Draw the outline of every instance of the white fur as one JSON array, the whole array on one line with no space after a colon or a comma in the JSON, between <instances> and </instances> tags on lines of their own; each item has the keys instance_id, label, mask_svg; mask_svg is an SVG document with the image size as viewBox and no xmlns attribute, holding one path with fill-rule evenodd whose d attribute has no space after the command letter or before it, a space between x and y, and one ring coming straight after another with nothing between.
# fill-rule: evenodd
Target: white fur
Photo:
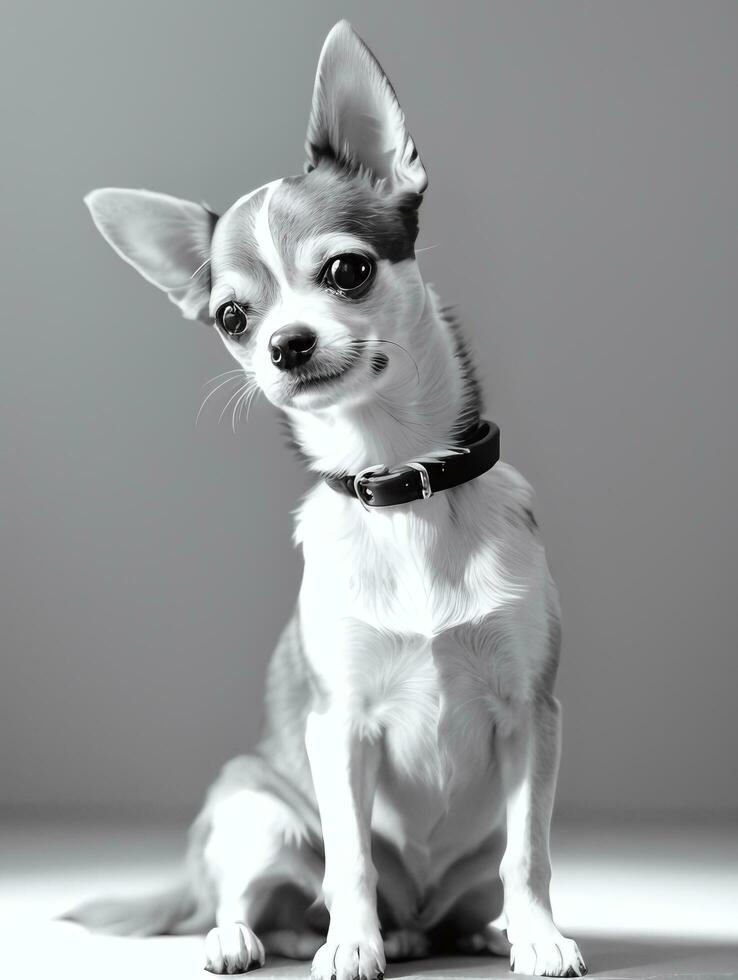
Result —
<instances>
[{"instance_id":1,"label":"white fur","mask_svg":"<svg viewBox=\"0 0 738 980\"><path fill-rule=\"evenodd\" d=\"M509 953L516 972L568 976L585 970L576 944L560 935L553 922L549 898L548 834L558 762L561 723L553 686L558 653L559 601L532 514L532 489L513 469L502 462L484 476L429 500L369 511L320 482L307 496L297 515L295 539L305 559L297 612L286 628L268 671L265 734L256 752L230 763L212 789L191 834L188 886L156 920L169 927L215 919L206 945L209 968L219 973L263 964L265 947L253 929L264 919L266 948L294 955L313 955L313 980L373 979L385 970L385 952L425 951L427 934L463 901L477 903L477 921L489 921L483 930L457 936L460 948ZM304 234L289 262L281 252L273 205L283 181L267 183L263 201L249 209L256 190L238 200L219 221L212 239L210 314L232 299L250 311L248 338L220 337L254 384L286 413L310 466L321 472L353 473L371 464L397 465L450 451L469 395L451 328L412 256L393 262L372 252L372 244L340 229ZM352 178L378 193L424 190L426 178L393 92L375 60L346 24L333 30L321 55L309 134L309 157L314 166L324 144L354 169ZM311 366L326 383L301 391L270 361L269 337L290 323L308 324L318 336ZM347 249L376 257L376 278L360 304L332 294L315 280L322 261ZM99 223L119 250L148 255L127 224L119 234L112 206ZM305 904L285 923L269 904L277 885L298 887ZM141 926L141 916L107 904L101 920ZM174 213L196 221L199 238L202 214L177 202ZM393 932L383 938L378 913L378 890ZM380 372L371 369L371 351L381 351L387 361ZM322 905L330 912L330 924L317 920Z\"/></svg>"},{"instance_id":2,"label":"white fur","mask_svg":"<svg viewBox=\"0 0 738 980\"><path fill-rule=\"evenodd\" d=\"M271 201L277 188L281 184L281 180L277 180L266 185L266 193L254 224L254 231L261 259L276 279L283 297L291 290L289 285L281 258L275 244L269 224L269 210Z\"/></svg>"}]
</instances>

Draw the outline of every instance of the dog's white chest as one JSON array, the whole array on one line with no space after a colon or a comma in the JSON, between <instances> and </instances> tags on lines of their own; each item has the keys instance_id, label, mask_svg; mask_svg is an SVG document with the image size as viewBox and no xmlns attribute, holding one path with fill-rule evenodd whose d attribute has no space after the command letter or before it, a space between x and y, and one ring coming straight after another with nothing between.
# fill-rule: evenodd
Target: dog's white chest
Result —
<instances>
[{"instance_id":1,"label":"dog's white chest","mask_svg":"<svg viewBox=\"0 0 738 980\"><path fill-rule=\"evenodd\" d=\"M352 618L380 629L403 634L418 634L431 637L449 628L491 613L500 600L504 601L504 577L492 538L473 550L446 514L446 501L433 499L415 507L393 508L365 515L356 509L356 502L347 503L332 496L315 498L298 530L305 552L305 587L313 590L313 601L323 598L328 606L323 614Z\"/></svg>"},{"instance_id":2,"label":"dog's white chest","mask_svg":"<svg viewBox=\"0 0 738 980\"><path fill-rule=\"evenodd\" d=\"M431 639L418 635L402 638L395 636L371 665L372 681L363 689L364 725L381 733L384 749L372 824L375 831L394 844L418 884L423 888L431 884L471 842L481 842L495 823L499 797L493 757L494 704L491 697L484 697L485 682L474 687L472 667L464 650L454 642L453 635ZM494 665L490 665L487 692L492 693Z\"/></svg>"},{"instance_id":3,"label":"dog's white chest","mask_svg":"<svg viewBox=\"0 0 738 980\"><path fill-rule=\"evenodd\" d=\"M459 575L453 582L438 575L437 545L433 530L404 514L386 516L381 527L373 529L371 539L360 546L365 555L364 562L357 553L347 580L351 605L359 616L367 622L401 633L418 634L430 637L443 628L453 615L454 597L464 585Z\"/></svg>"},{"instance_id":4,"label":"dog's white chest","mask_svg":"<svg viewBox=\"0 0 738 980\"><path fill-rule=\"evenodd\" d=\"M448 500L433 498L416 506L363 514L353 501L345 502L329 490L310 499L297 530L304 547L305 573L300 600L300 616L306 655L314 673L336 701L349 707L355 725L383 742L384 752L373 822L384 838L391 840L413 867L418 882L430 883L472 841L481 841L495 823L500 790L494 772L494 731L510 731L519 705L527 698L527 651L515 649L511 624L520 607L515 572L508 555L515 555L503 520L488 515L484 527L466 515L451 516Z\"/></svg>"}]
</instances>

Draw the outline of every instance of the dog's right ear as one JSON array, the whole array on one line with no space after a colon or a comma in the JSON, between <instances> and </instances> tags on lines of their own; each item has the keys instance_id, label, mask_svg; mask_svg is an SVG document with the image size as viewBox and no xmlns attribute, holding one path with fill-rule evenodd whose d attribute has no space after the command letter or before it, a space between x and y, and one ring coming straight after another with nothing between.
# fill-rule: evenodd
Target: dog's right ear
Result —
<instances>
[{"instance_id":1,"label":"dog's right ear","mask_svg":"<svg viewBox=\"0 0 738 980\"><path fill-rule=\"evenodd\" d=\"M391 190L423 194L428 184L427 176L405 122L405 118L389 80L373 55L348 22L344 20L335 25L326 38L318 64L306 143L307 169L314 169L325 156L351 169L360 168Z\"/></svg>"},{"instance_id":2,"label":"dog's right ear","mask_svg":"<svg viewBox=\"0 0 738 980\"><path fill-rule=\"evenodd\" d=\"M115 251L147 280L165 292L188 319L198 319L209 323L210 272L209 263L212 234L218 217L203 206L166 195L143 190L107 188L93 191L84 198L99 231Z\"/></svg>"}]
</instances>

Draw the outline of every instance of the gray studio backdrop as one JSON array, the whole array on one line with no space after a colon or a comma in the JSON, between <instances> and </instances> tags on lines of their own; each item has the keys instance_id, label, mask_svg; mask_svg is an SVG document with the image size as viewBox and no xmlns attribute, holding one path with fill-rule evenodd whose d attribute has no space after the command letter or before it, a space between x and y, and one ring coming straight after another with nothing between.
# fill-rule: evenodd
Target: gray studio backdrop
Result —
<instances>
[{"instance_id":1,"label":"gray studio backdrop","mask_svg":"<svg viewBox=\"0 0 738 980\"><path fill-rule=\"evenodd\" d=\"M736 756L738 497L738 5L731 3L232 2L17 3L4 9L2 40L2 257L0 637L0 796L5 807L116 808L125 811L193 810L217 766L252 743L258 731L265 662L300 584L299 557L292 547L290 514L309 482L285 447L273 411L261 401L233 436L217 395L194 426L204 381L233 366L209 329L178 319L176 308L121 262L94 231L81 198L101 184L145 187L205 201L218 210L268 178L298 172L316 59L331 23L346 15L380 57L396 87L431 177L420 238L422 270L466 323L486 387L489 413L502 426L504 454L538 489L538 514L563 599L566 644L559 685L566 717L559 811L728 811L738 807Z\"/></svg>"}]
</instances>

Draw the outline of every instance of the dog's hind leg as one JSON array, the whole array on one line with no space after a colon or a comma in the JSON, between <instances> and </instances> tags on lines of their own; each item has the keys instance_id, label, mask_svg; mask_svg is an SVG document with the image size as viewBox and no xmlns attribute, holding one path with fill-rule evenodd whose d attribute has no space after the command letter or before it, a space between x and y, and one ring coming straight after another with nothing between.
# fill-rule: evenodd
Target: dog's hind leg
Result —
<instances>
[{"instance_id":1,"label":"dog's hind leg","mask_svg":"<svg viewBox=\"0 0 738 980\"><path fill-rule=\"evenodd\" d=\"M407 929L390 930L384 937L384 950L387 960L396 962L415 959L421 959L429 955L431 946L428 938L422 931Z\"/></svg>"},{"instance_id":2,"label":"dog's hind leg","mask_svg":"<svg viewBox=\"0 0 738 980\"><path fill-rule=\"evenodd\" d=\"M313 831L309 807L300 804L294 791L259 759L246 756L230 764L214 788L203 815L210 826L203 853L203 868L215 898L215 926L205 938L206 969L216 974L243 972L265 963L265 946L254 930L262 924L267 931L264 937L268 948L286 955L309 956L323 939L307 931L275 929L268 919L270 900L280 886L288 884L304 896L306 908L320 893L323 869L321 857L308 843Z\"/></svg>"}]
</instances>

